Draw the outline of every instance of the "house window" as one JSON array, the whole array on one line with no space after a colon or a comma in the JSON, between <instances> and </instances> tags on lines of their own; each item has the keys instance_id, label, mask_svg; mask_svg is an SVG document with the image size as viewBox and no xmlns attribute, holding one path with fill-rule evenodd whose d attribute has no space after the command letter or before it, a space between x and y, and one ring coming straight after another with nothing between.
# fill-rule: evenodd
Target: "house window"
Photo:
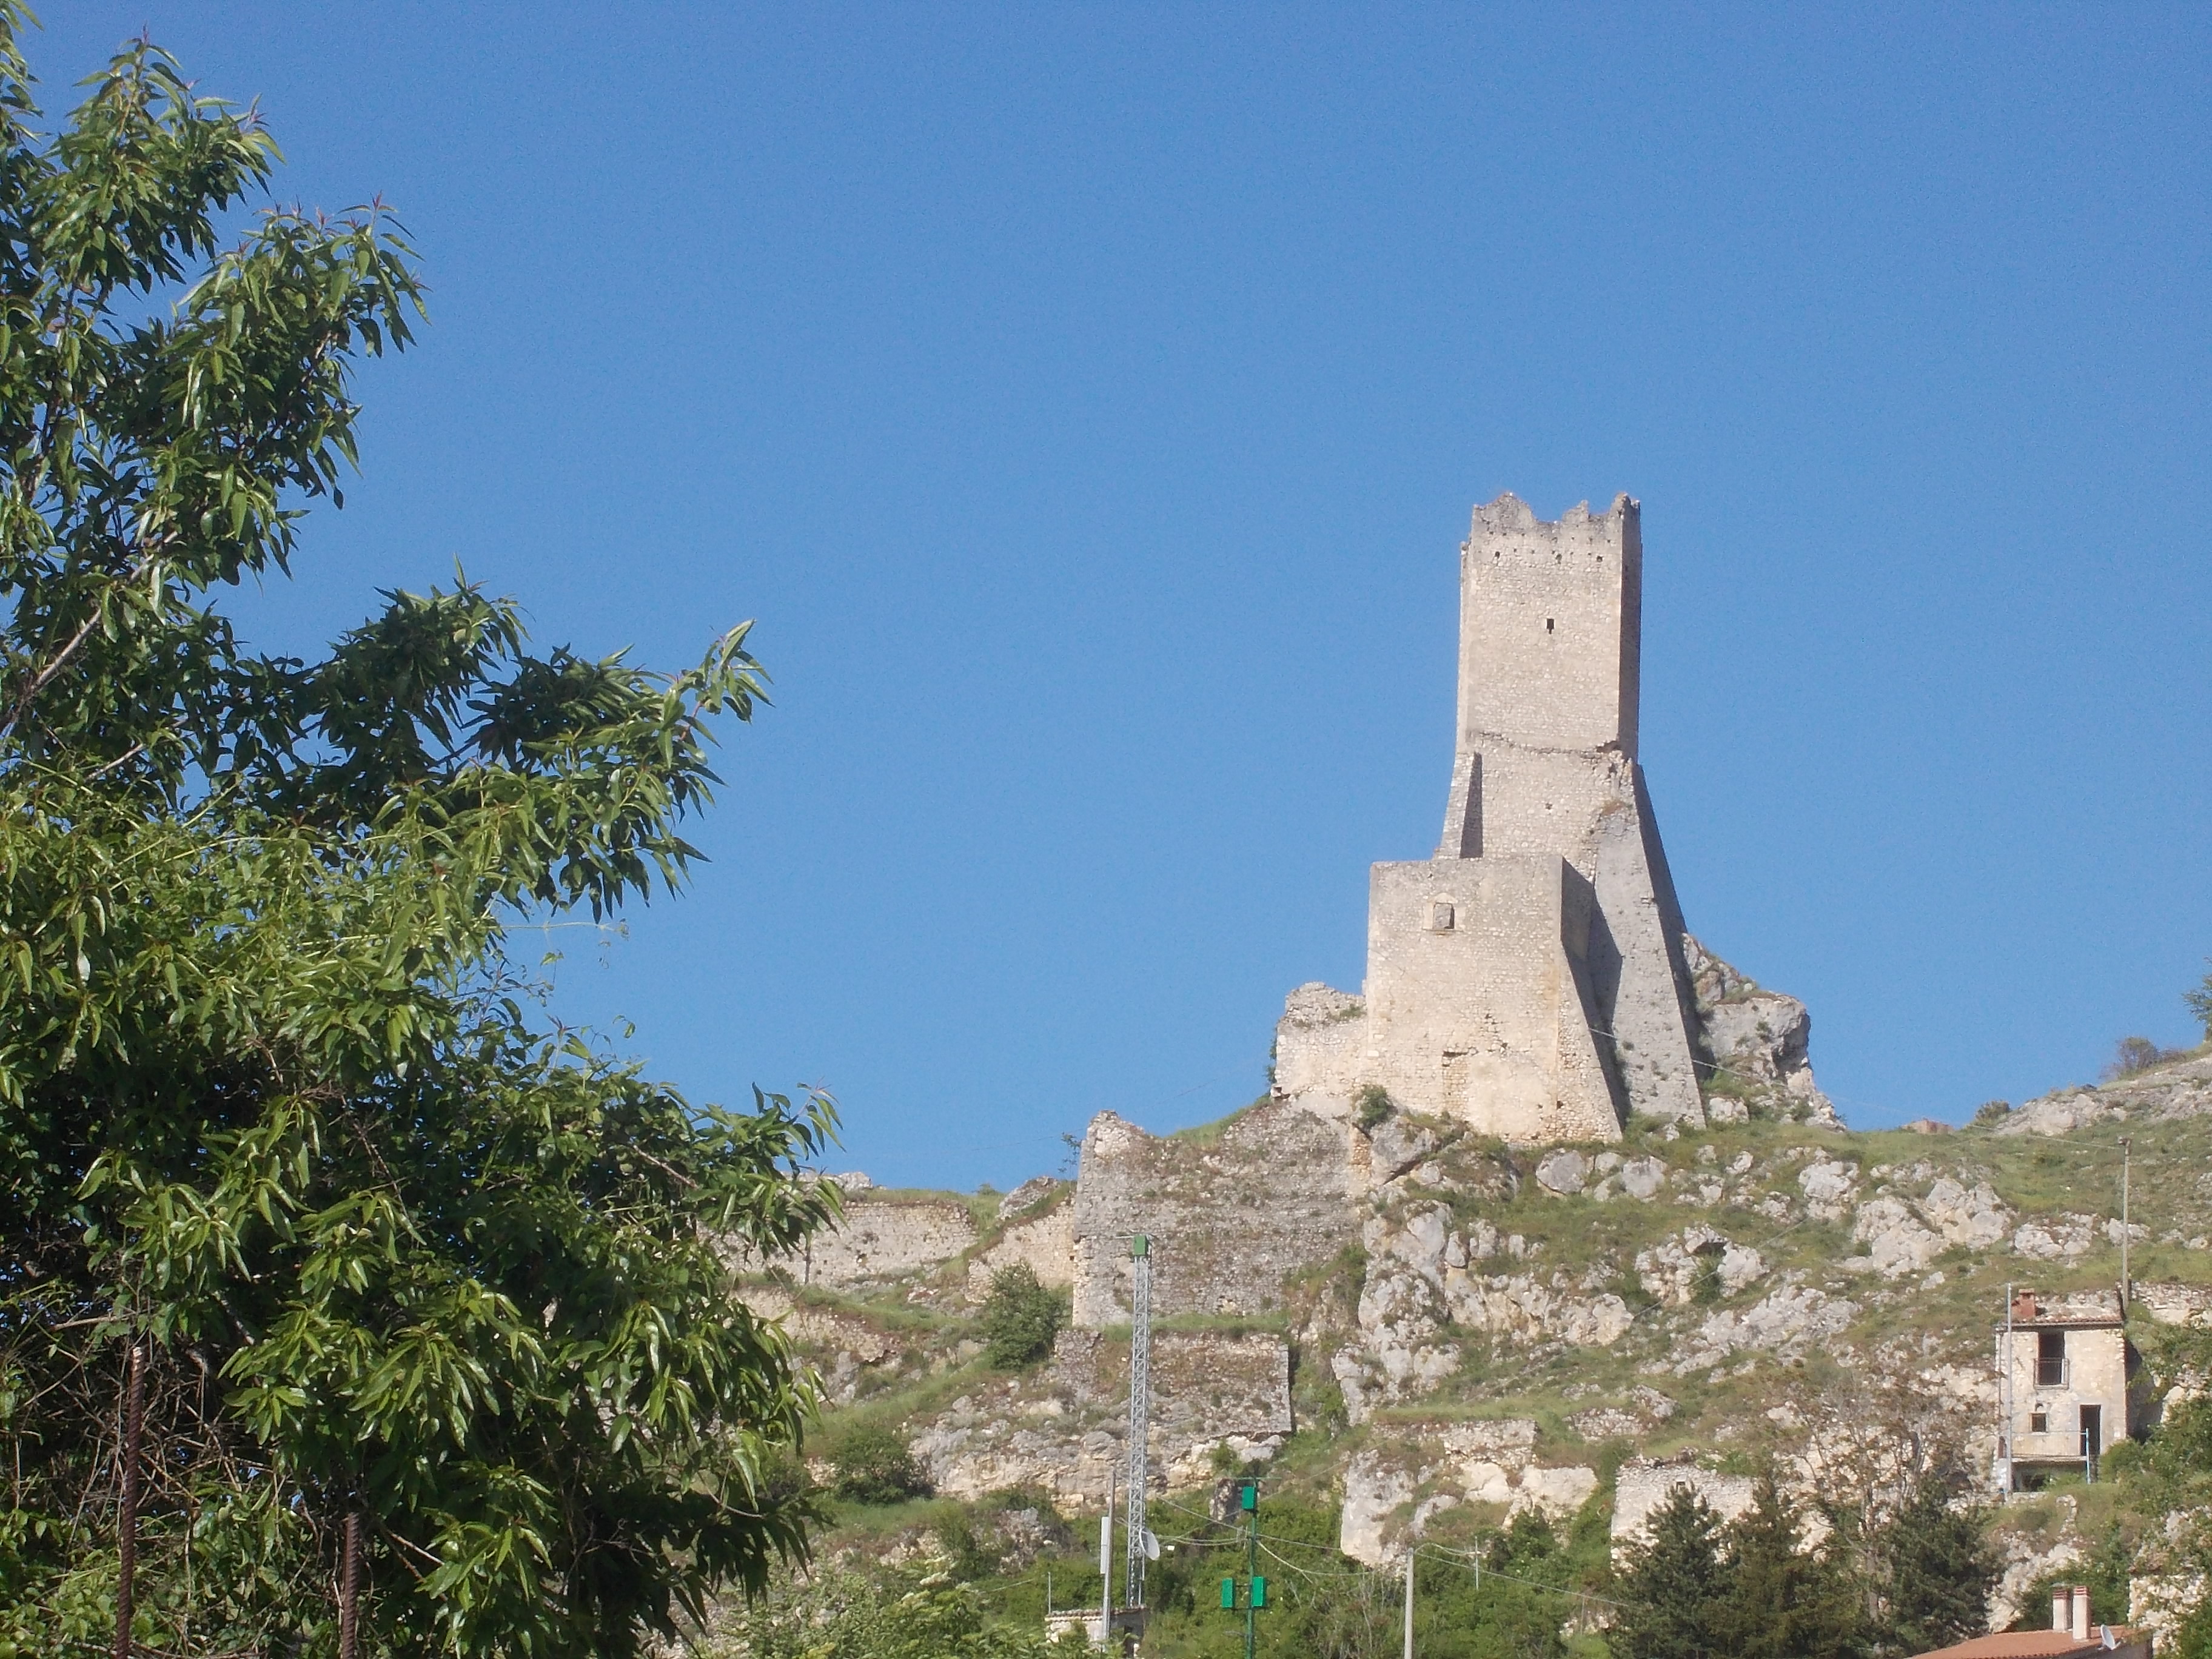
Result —
<instances>
[{"instance_id":1,"label":"house window","mask_svg":"<svg viewBox=\"0 0 2212 1659\"><path fill-rule=\"evenodd\" d=\"M2053 1388L2064 1386L2066 1379L2065 1332L2057 1330L2045 1330L2038 1333L2038 1360L2037 1383L2039 1387Z\"/></svg>"},{"instance_id":2,"label":"house window","mask_svg":"<svg viewBox=\"0 0 2212 1659\"><path fill-rule=\"evenodd\" d=\"M1447 901L1432 902L1431 925L1432 930L1441 932L1453 930L1455 921L1455 904Z\"/></svg>"},{"instance_id":3,"label":"house window","mask_svg":"<svg viewBox=\"0 0 2212 1659\"><path fill-rule=\"evenodd\" d=\"M2029 1424L2029 1431L2033 1434L2043 1434L2048 1432L2048 1415L2046 1412L2039 1410L2031 1413Z\"/></svg>"}]
</instances>

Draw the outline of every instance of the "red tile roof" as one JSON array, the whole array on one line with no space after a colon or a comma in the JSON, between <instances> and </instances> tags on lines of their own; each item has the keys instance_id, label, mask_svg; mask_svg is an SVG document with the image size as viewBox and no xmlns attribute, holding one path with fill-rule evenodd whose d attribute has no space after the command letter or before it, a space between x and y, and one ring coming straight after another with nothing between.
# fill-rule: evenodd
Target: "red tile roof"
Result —
<instances>
[{"instance_id":1,"label":"red tile roof","mask_svg":"<svg viewBox=\"0 0 2212 1659\"><path fill-rule=\"evenodd\" d=\"M2087 1640L2077 1639L2070 1632L2051 1629L2008 1632L1979 1638L1920 1656L1917 1659L2069 1659L2107 1653L2102 1626L2093 1626ZM2140 1632L2130 1627L2112 1627L2115 1644L2122 1648L2142 1640Z\"/></svg>"}]
</instances>

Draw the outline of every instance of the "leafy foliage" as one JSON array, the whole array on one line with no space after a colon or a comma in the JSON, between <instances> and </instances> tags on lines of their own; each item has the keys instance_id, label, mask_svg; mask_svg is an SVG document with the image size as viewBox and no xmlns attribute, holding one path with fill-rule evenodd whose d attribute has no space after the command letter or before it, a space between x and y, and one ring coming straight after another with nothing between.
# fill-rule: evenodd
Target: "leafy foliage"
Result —
<instances>
[{"instance_id":1,"label":"leafy foliage","mask_svg":"<svg viewBox=\"0 0 2212 1659\"><path fill-rule=\"evenodd\" d=\"M702 1649L703 1659L1040 1659L1055 1650L1046 1644L1040 1630L992 1622L980 1595L938 1565L922 1571L872 1575L848 1571L787 1585L744 1612Z\"/></svg>"},{"instance_id":2,"label":"leafy foliage","mask_svg":"<svg viewBox=\"0 0 2212 1659\"><path fill-rule=\"evenodd\" d=\"M2212 963L2208 963L2208 972L2197 987L2184 993L2184 1001L2192 1013L2203 1024L2207 1042L2212 1042Z\"/></svg>"},{"instance_id":3,"label":"leafy foliage","mask_svg":"<svg viewBox=\"0 0 2212 1659\"><path fill-rule=\"evenodd\" d=\"M906 1441L888 1426L874 1424L856 1425L841 1435L829 1452L832 1492L840 1498L866 1504L888 1504L930 1496L933 1489L928 1475L914 1456Z\"/></svg>"},{"instance_id":4,"label":"leafy foliage","mask_svg":"<svg viewBox=\"0 0 2212 1659\"><path fill-rule=\"evenodd\" d=\"M1862 1653L1909 1655L1945 1646L1984 1631L1987 1597L1999 1574L1980 1510L1954 1504L1960 1483L1954 1470L1941 1463L1911 1486L1894 1510L1879 1522L1854 1528L1836 1516L1837 1527L1819 1547L1807 1547L1806 1523L1769 1471L1756 1480L1751 1508L1726 1527L1688 1488L1679 1489L1651 1520L1650 1540L1636 1552L1613 1593L1628 1604L1611 1635L1611 1648L1622 1659L1707 1653L1780 1659L1843 1659Z\"/></svg>"},{"instance_id":5,"label":"leafy foliage","mask_svg":"<svg viewBox=\"0 0 2212 1659\"><path fill-rule=\"evenodd\" d=\"M2030 1583L2021 1594L2013 1631L2029 1631L2050 1628L2052 1591L2057 1588L2085 1584L2089 1591L2093 1620L2099 1623L2118 1623L2124 1618L2130 1601L2130 1576L2134 1548L2125 1530L2116 1525L2104 1528L2081 1559L2068 1563L2061 1571L2045 1573Z\"/></svg>"},{"instance_id":6,"label":"leafy foliage","mask_svg":"<svg viewBox=\"0 0 2212 1659\"><path fill-rule=\"evenodd\" d=\"M2093 1608L2125 1604L2098 1598L2107 1592L2097 1575L2143 1573L2180 1583L2212 1582L2212 1400L2202 1393L2203 1378L2212 1375L2212 1332L2186 1328L2145 1334L2146 1355L2161 1389L2184 1382L2185 1396L2170 1401L2161 1419L2140 1445L2117 1447L2105 1464L2116 1476L2124 1513L2140 1542L2137 1550L2126 1549L2124 1536L2116 1536L2092 1555L2089 1572L2074 1575L2091 1583ZM2171 1650L2179 1659L2212 1659L2212 1597L2205 1597L2186 1618Z\"/></svg>"},{"instance_id":7,"label":"leafy foliage","mask_svg":"<svg viewBox=\"0 0 2212 1659\"><path fill-rule=\"evenodd\" d=\"M137 1636L164 1651L325 1651L332 1643L336 1540L348 1516L366 1523L362 1650L625 1655L727 1581L754 1588L805 1548L808 1500L782 1480L814 1401L781 1336L738 1300L724 1250L787 1251L835 1212L835 1188L798 1178L833 1128L829 1103L758 1095L746 1112L696 1108L577 1036L534 1024L506 928L674 890L694 854L678 826L711 799L710 720L752 715L763 681L738 628L674 676L531 648L514 605L476 590L386 594L383 611L313 662L252 654L213 597L229 584L289 570L308 505L331 501L356 453L351 376L361 357L405 347L422 307L410 248L385 212L265 211L226 246L223 219L269 178L276 152L256 117L198 95L158 48L128 46L54 137L40 136L18 4L0 0L0 1416L16 1457L0 1539L0 1648L53 1653L112 1634L117 1587L115 1421L126 1351L149 1356Z\"/></svg>"},{"instance_id":8,"label":"leafy foliage","mask_svg":"<svg viewBox=\"0 0 2212 1659\"><path fill-rule=\"evenodd\" d=\"M1562 1628L1587 1608L1581 1594L1603 1583L1607 1553L1606 1512L1601 1500L1578 1514L1565 1533L1533 1512L1518 1516L1476 1554L1425 1547L1417 1561L1415 1650L1430 1659L1557 1659L1567 1651ZM1340 1553L1338 1511L1291 1502L1268 1502L1262 1508L1262 1570L1269 1577L1269 1607L1257 1617L1258 1651L1273 1659L1381 1659L1401 1651L1403 1607L1400 1571L1366 1569ZM1147 1588L1155 1618L1148 1643L1175 1659L1232 1659L1243 1651L1243 1618L1219 1611L1217 1589L1222 1574L1243 1571L1245 1542L1237 1528L1220 1525L1182 1540L1153 1567Z\"/></svg>"},{"instance_id":9,"label":"leafy foliage","mask_svg":"<svg viewBox=\"0 0 2212 1659\"><path fill-rule=\"evenodd\" d=\"M1015 1263L994 1273L981 1318L988 1363L999 1369L1015 1370L1048 1358L1067 1312L1060 1297L1040 1284L1033 1269L1025 1263Z\"/></svg>"},{"instance_id":10,"label":"leafy foliage","mask_svg":"<svg viewBox=\"0 0 2212 1659\"><path fill-rule=\"evenodd\" d=\"M1381 1085L1367 1085L1358 1091L1355 1099L1357 1124L1364 1131L1371 1131L1395 1114L1396 1107L1387 1090Z\"/></svg>"},{"instance_id":11,"label":"leafy foliage","mask_svg":"<svg viewBox=\"0 0 2212 1659\"><path fill-rule=\"evenodd\" d=\"M1602 1533L1582 1538L1577 1550L1540 1515L1525 1511L1492 1540L1483 1553L1483 1575L1479 1581L1462 1566L1445 1560L1417 1565L1415 1635L1442 1659L1557 1659L1567 1650L1561 1632L1565 1623L1582 1609L1570 1593L1577 1579L1604 1566Z\"/></svg>"}]
</instances>

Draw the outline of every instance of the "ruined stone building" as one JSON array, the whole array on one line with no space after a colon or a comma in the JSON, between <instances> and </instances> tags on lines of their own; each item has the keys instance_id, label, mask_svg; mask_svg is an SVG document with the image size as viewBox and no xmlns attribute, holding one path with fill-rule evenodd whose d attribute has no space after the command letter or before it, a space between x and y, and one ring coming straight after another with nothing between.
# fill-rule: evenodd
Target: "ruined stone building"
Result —
<instances>
[{"instance_id":1,"label":"ruined stone building","mask_svg":"<svg viewBox=\"0 0 2212 1659\"><path fill-rule=\"evenodd\" d=\"M1433 859L1371 866L1366 983L1358 999L1316 984L1293 993L1277 1036L1277 1092L1327 1116L1349 1116L1364 1091L1380 1086L1395 1104L1519 1142L1615 1139L1631 1111L1701 1123L1698 1015L1687 942L1638 757L1642 560L1638 505L1623 494L1601 515L1580 505L1551 524L1510 493L1476 510L1462 557L1456 744L1442 841Z\"/></svg>"},{"instance_id":2,"label":"ruined stone building","mask_svg":"<svg viewBox=\"0 0 2212 1659\"><path fill-rule=\"evenodd\" d=\"M1996 1460L1996 1485L2004 1492L2032 1487L2055 1473L2094 1474L2104 1450L2130 1435L2130 1384L2132 1358L2119 1297L2112 1291L2087 1291L2053 1297L2023 1289L2015 1291L2007 1322L1997 1328L2001 1428Z\"/></svg>"}]
</instances>

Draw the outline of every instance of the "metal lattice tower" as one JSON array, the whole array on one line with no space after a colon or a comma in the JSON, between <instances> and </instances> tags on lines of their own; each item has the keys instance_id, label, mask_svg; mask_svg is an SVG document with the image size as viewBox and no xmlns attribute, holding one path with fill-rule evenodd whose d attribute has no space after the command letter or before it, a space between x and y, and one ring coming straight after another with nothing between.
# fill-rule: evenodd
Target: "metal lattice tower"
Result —
<instances>
[{"instance_id":1,"label":"metal lattice tower","mask_svg":"<svg viewBox=\"0 0 2212 1659\"><path fill-rule=\"evenodd\" d=\"M1132 1315L1125 1582L1127 1606L1145 1606L1145 1577L1148 1558L1146 1547L1148 1468L1149 1382L1152 1261L1147 1237L1137 1234L1132 1240Z\"/></svg>"}]
</instances>

